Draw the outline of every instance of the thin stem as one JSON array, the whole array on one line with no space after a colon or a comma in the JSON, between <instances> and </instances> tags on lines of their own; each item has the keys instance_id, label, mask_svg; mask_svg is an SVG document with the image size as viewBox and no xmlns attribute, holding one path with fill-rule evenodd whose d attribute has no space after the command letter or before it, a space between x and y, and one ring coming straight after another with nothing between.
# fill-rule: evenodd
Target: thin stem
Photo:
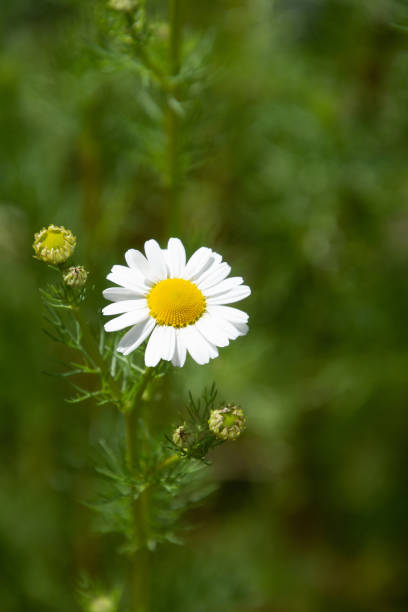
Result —
<instances>
[{"instance_id":1,"label":"thin stem","mask_svg":"<svg viewBox=\"0 0 408 612\"><path fill-rule=\"evenodd\" d=\"M180 9L180 0L169 0L169 14L170 36L170 67L171 75L175 76L180 72L180 54L181 32Z\"/></svg>"},{"instance_id":2,"label":"thin stem","mask_svg":"<svg viewBox=\"0 0 408 612\"><path fill-rule=\"evenodd\" d=\"M181 21L180 0L169 0L169 60L170 78L173 82L173 92L168 95L167 104L166 129L167 133L167 188L166 217L168 226L166 230L169 235L178 233L179 229L180 205L179 189L180 181L180 158L180 117L177 111L177 87L174 82L180 71L181 61Z\"/></svg>"},{"instance_id":3,"label":"thin stem","mask_svg":"<svg viewBox=\"0 0 408 612\"><path fill-rule=\"evenodd\" d=\"M130 596L131 600L130 607L131 612L148 612L148 576L149 572L148 557L148 552L145 547L146 542L145 523L145 510L142 500L143 493L136 499L136 491L132 490L132 512L135 542L138 548L132 555L130 566ZM136 469L135 424L135 411L129 411L124 416L125 420L126 438L126 453L129 470L135 475Z\"/></svg>"},{"instance_id":4,"label":"thin stem","mask_svg":"<svg viewBox=\"0 0 408 612\"><path fill-rule=\"evenodd\" d=\"M154 374L154 368L146 368L143 373L141 379L136 387L135 393L132 397L132 394L130 398L124 407L124 412L133 412L135 407L140 401L146 388L151 380Z\"/></svg>"},{"instance_id":5,"label":"thin stem","mask_svg":"<svg viewBox=\"0 0 408 612\"><path fill-rule=\"evenodd\" d=\"M97 344L79 307L75 306L71 306L72 312L76 320L80 327L86 349L91 358L104 376L110 389L113 398L115 402L120 403L121 391L117 381L114 380L111 375L108 367L100 352Z\"/></svg>"},{"instance_id":6,"label":"thin stem","mask_svg":"<svg viewBox=\"0 0 408 612\"><path fill-rule=\"evenodd\" d=\"M146 0L139 0L139 5L138 3L139 9L139 13L142 23L145 24L146 20Z\"/></svg>"},{"instance_id":7,"label":"thin stem","mask_svg":"<svg viewBox=\"0 0 408 612\"><path fill-rule=\"evenodd\" d=\"M156 469L159 471L165 468L166 468L180 460L180 456L176 453L174 453L174 454L168 457L160 463L158 464Z\"/></svg>"},{"instance_id":8,"label":"thin stem","mask_svg":"<svg viewBox=\"0 0 408 612\"><path fill-rule=\"evenodd\" d=\"M166 75L159 66L150 56L144 45L134 28L134 18L128 13L126 14L127 26L127 30L135 45L135 52L142 64L147 68L160 84L164 92L170 92L172 89L171 84L168 80ZM146 11L145 2L143 1L140 5L140 12L143 23L146 23Z\"/></svg>"},{"instance_id":9,"label":"thin stem","mask_svg":"<svg viewBox=\"0 0 408 612\"><path fill-rule=\"evenodd\" d=\"M147 491L143 491L139 494L135 488L132 492L132 512L135 538L138 550L132 556L130 573L131 593L131 612L148 612L149 606L149 590L150 556L147 546ZM133 400L133 406L125 412L126 454L129 470L132 476L136 476L138 462L137 457L142 449L137 448L136 441L136 418L142 414L142 396L154 372L154 368L147 368L143 375L139 386Z\"/></svg>"},{"instance_id":10,"label":"thin stem","mask_svg":"<svg viewBox=\"0 0 408 612\"><path fill-rule=\"evenodd\" d=\"M133 424L133 411L130 411L124 414L125 420L126 446L126 456L129 469L133 471L134 465L134 456L135 448L134 450L133 429L134 431Z\"/></svg>"},{"instance_id":11,"label":"thin stem","mask_svg":"<svg viewBox=\"0 0 408 612\"><path fill-rule=\"evenodd\" d=\"M149 69L159 82L163 90L168 92L172 90L171 85L159 67L149 56L145 51L141 45L136 41L137 43L136 51L139 58L145 67Z\"/></svg>"}]
</instances>

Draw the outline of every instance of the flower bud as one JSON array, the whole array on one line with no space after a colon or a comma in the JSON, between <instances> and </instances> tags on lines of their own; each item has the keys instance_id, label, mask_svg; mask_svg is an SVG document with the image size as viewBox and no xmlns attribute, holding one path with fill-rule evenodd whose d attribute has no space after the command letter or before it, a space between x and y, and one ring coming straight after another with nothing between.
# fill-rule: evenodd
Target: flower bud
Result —
<instances>
[{"instance_id":1,"label":"flower bud","mask_svg":"<svg viewBox=\"0 0 408 612\"><path fill-rule=\"evenodd\" d=\"M245 429L246 423L246 419L243 410L237 406L232 404L228 404L221 408L211 411L209 420L208 421L209 428L217 438L224 440L236 440Z\"/></svg>"},{"instance_id":2,"label":"flower bud","mask_svg":"<svg viewBox=\"0 0 408 612\"><path fill-rule=\"evenodd\" d=\"M89 607L89 612L115 612L116 608L115 604L111 598L107 596L98 596L90 602Z\"/></svg>"},{"instance_id":3,"label":"flower bud","mask_svg":"<svg viewBox=\"0 0 408 612\"><path fill-rule=\"evenodd\" d=\"M193 435L188 430L185 425L179 425L174 432L172 438L175 445L181 448L188 448L193 441Z\"/></svg>"},{"instance_id":4,"label":"flower bud","mask_svg":"<svg viewBox=\"0 0 408 612\"><path fill-rule=\"evenodd\" d=\"M88 275L88 273L83 266L73 266L64 271L63 275L63 279L65 284L71 287L79 288L83 287L86 283Z\"/></svg>"},{"instance_id":5,"label":"flower bud","mask_svg":"<svg viewBox=\"0 0 408 612\"><path fill-rule=\"evenodd\" d=\"M48 228L44 228L39 232L35 234L33 246L35 253L34 257L46 263L55 264L60 264L65 262L72 254L76 245L76 239L71 231L62 226L59 227L52 224Z\"/></svg>"},{"instance_id":6,"label":"flower bud","mask_svg":"<svg viewBox=\"0 0 408 612\"><path fill-rule=\"evenodd\" d=\"M137 0L110 0L109 3L109 7L114 10L119 11L126 12L130 12L134 10L136 8L137 4Z\"/></svg>"},{"instance_id":7,"label":"flower bud","mask_svg":"<svg viewBox=\"0 0 408 612\"><path fill-rule=\"evenodd\" d=\"M151 31L158 39L163 41L167 41L169 37L169 26L167 22L155 22L157 23L150 24L150 27Z\"/></svg>"}]
</instances>

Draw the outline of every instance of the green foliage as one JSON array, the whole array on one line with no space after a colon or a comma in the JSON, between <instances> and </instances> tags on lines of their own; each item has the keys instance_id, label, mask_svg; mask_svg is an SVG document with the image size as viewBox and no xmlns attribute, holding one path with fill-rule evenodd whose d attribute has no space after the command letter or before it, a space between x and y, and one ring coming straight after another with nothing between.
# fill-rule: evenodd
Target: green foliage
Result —
<instances>
[{"instance_id":1,"label":"green foliage","mask_svg":"<svg viewBox=\"0 0 408 612\"><path fill-rule=\"evenodd\" d=\"M96 472L102 477L97 486L97 500L86 505L97 511L100 517L97 526L100 531L106 533L120 533L126 544L120 548L125 552L132 552L145 545L151 550L155 549L158 543L168 542L181 543L180 534L187 527L181 523L182 516L193 509L214 490L214 484L207 482L204 471L208 451L221 443L208 430L208 414L214 403L216 392L214 384L209 391L205 390L201 399L194 401L191 395L187 411L190 416L189 427L194 428L195 438L189 449L183 449L174 444L169 437L150 435L143 421L137 423L137 447L143 450L139 453L136 473L130 470L126 458L126 449L122 441L116 442L114 449L104 440L100 441L102 452L97 460ZM134 525L134 503L137 499L146 505L148 502L147 533L145 542L140 541ZM175 451L169 455L169 450Z\"/></svg>"},{"instance_id":2,"label":"green foliage","mask_svg":"<svg viewBox=\"0 0 408 612\"><path fill-rule=\"evenodd\" d=\"M209 429L208 422L211 412L214 408L217 394L218 393L214 382L210 388L204 390L201 398L194 400L190 391L189 396L189 402L185 410L185 414L180 413L179 417L183 424L182 426L184 433L180 440L175 441L175 436L168 437L168 440L175 452L182 457L190 457L205 460L210 450L220 445L222 441L218 440Z\"/></svg>"},{"instance_id":3,"label":"green foliage","mask_svg":"<svg viewBox=\"0 0 408 612\"><path fill-rule=\"evenodd\" d=\"M77 595L81 608L85 612L118 612L119 608L119 603L121 594L119 589L115 588L108 592L103 586L92 581L88 575L83 575L80 582Z\"/></svg>"},{"instance_id":4,"label":"green foliage","mask_svg":"<svg viewBox=\"0 0 408 612\"><path fill-rule=\"evenodd\" d=\"M126 412L131 409L132 403L139 394L143 393L147 380L160 379L164 374L168 365L162 365L150 373L142 365L142 357L143 347L136 351L127 359L116 350L119 339L111 335L106 335L102 327L100 327L98 343L89 330L80 308L86 297L86 288L77 288L69 287L60 280L48 286L46 290L40 290L48 314L46 318L49 328L43 331L52 339L81 354L82 361L72 361L66 371L52 374L56 376L69 377L85 374L97 375L99 382L97 388L90 390L72 382L77 394L67 401L75 404L92 398L99 406L111 402L122 411ZM60 311L67 311L65 317ZM53 268L62 273L58 268Z\"/></svg>"},{"instance_id":5,"label":"green foliage","mask_svg":"<svg viewBox=\"0 0 408 612\"><path fill-rule=\"evenodd\" d=\"M88 501L87 505L98 513L100 517L96 524L98 530L104 533L117 533L123 535L127 544L124 550L131 551L137 549L138 545L134 531L132 502L139 497L144 487L143 483L134 478L128 467L126 462L124 449L115 451L104 441L99 441L103 452L95 471L104 478L99 480L98 495L96 502Z\"/></svg>"},{"instance_id":6,"label":"green foliage","mask_svg":"<svg viewBox=\"0 0 408 612\"><path fill-rule=\"evenodd\" d=\"M101 453L96 468L99 478L96 483L96 497L94 501L88 501L86 505L98 514L96 527L100 533L121 535L120 551L132 555L144 547L153 552L160 542L180 543L180 518L205 498L215 488L204 482L202 475L205 459L209 451L220 443L208 429L208 419L217 395L215 384L208 390L204 390L203 397L195 401L190 393L187 409L188 427L194 438L187 449L181 448L168 439L176 452L169 456L169 445L162 435L151 436L145 418L139 417L137 423L132 422L132 412L139 409L145 390L152 394L152 389L169 370L169 364L161 364L155 369L139 366L145 346L126 357L116 351L118 339L101 331L97 345L80 311L87 296L85 288L71 288L59 280L40 292L48 313L46 320L52 331L45 330L48 336L80 355L71 361L68 370L54 375L65 377L81 377L91 375L99 381L90 388L71 382L77 394L67 401L73 404L92 399L99 407L110 403L126 416L126 433L122 429L116 440L109 443L105 440L100 440ZM84 601L92 607L94 599L86 594ZM63 276L63 268L48 266ZM138 454L133 457L134 447Z\"/></svg>"}]
</instances>

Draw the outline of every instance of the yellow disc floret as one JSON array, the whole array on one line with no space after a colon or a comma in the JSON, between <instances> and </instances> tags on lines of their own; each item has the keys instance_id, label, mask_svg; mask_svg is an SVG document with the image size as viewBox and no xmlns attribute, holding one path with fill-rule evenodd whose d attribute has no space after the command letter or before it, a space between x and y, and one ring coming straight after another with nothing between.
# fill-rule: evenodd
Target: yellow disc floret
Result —
<instances>
[{"instance_id":1,"label":"yellow disc floret","mask_svg":"<svg viewBox=\"0 0 408 612\"><path fill-rule=\"evenodd\" d=\"M35 234L33 246L36 258L47 263L56 264L64 263L72 254L76 245L76 240L71 231L62 226L51 225L47 228L44 228L39 232Z\"/></svg>"},{"instance_id":2,"label":"yellow disc floret","mask_svg":"<svg viewBox=\"0 0 408 612\"><path fill-rule=\"evenodd\" d=\"M205 299L202 293L193 282L179 278L172 278L163 280L156 284L151 290L147 297L147 300L151 316L156 319L158 324L176 327L176 328L188 326L198 320L204 312L206 307Z\"/></svg>"}]
</instances>

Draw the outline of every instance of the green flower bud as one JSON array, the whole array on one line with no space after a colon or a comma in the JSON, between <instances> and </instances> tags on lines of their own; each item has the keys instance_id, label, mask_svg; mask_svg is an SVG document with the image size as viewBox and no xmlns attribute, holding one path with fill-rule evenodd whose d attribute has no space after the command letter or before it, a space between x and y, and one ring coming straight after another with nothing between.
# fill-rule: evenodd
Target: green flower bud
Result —
<instances>
[{"instance_id":1,"label":"green flower bud","mask_svg":"<svg viewBox=\"0 0 408 612\"><path fill-rule=\"evenodd\" d=\"M193 435L188 430L185 425L179 425L174 432L172 438L175 445L181 448L186 449L190 446L193 441Z\"/></svg>"},{"instance_id":2,"label":"green flower bud","mask_svg":"<svg viewBox=\"0 0 408 612\"><path fill-rule=\"evenodd\" d=\"M167 41L169 37L169 26L167 22L155 22L157 23L150 24L150 29L153 34L156 35L159 40Z\"/></svg>"},{"instance_id":3,"label":"green flower bud","mask_svg":"<svg viewBox=\"0 0 408 612\"><path fill-rule=\"evenodd\" d=\"M227 404L226 406L215 410L212 410L208 422L209 428L217 438L224 440L236 440L244 430L246 426L246 419L243 410L238 406L231 404Z\"/></svg>"},{"instance_id":4,"label":"green flower bud","mask_svg":"<svg viewBox=\"0 0 408 612\"><path fill-rule=\"evenodd\" d=\"M100 596L93 599L90 603L89 608L89 612L115 612L116 608L115 604L111 598L107 596Z\"/></svg>"},{"instance_id":5,"label":"green flower bud","mask_svg":"<svg viewBox=\"0 0 408 612\"><path fill-rule=\"evenodd\" d=\"M39 232L35 234L33 246L35 253L34 257L46 263L55 264L60 264L66 262L73 252L76 245L76 239L72 232L61 226L50 225L48 228L44 228Z\"/></svg>"},{"instance_id":6,"label":"green flower bud","mask_svg":"<svg viewBox=\"0 0 408 612\"><path fill-rule=\"evenodd\" d=\"M86 284L88 273L83 266L73 266L64 271L63 275L63 279L65 284L71 287L81 288Z\"/></svg>"},{"instance_id":7,"label":"green flower bud","mask_svg":"<svg viewBox=\"0 0 408 612\"><path fill-rule=\"evenodd\" d=\"M134 10L136 8L137 4L137 0L110 0L109 3L109 7L114 10L119 11L126 12L130 12Z\"/></svg>"}]
</instances>

